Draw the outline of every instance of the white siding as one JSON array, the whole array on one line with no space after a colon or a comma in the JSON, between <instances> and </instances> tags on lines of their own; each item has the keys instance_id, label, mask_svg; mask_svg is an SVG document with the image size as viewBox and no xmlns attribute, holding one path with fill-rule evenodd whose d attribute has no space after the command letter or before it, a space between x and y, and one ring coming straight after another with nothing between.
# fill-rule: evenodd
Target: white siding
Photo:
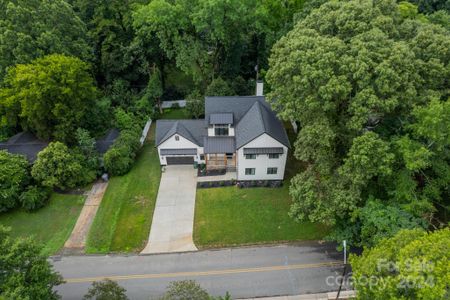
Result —
<instances>
[{"instance_id":1,"label":"white siding","mask_svg":"<svg viewBox=\"0 0 450 300\"><path fill-rule=\"evenodd\" d=\"M288 148L265 133L237 150L237 180L283 180L284 176L286 160L288 152ZM269 159L268 154L261 154L256 156L256 159L246 159L243 153L243 148L266 148L269 147L281 147L284 149L284 153L280 155L278 159ZM267 174L267 168L274 167L278 169L276 175L271 175ZM255 168L255 175L245 175L245 168Z\"/></svg>"},{"instance_id":2,"label":"white siding","mask_svg":"<svg viewBox=\"0 0 450 300\"><path fill-rule=\"evenodd\" d=\"M214 126L208 126L208 136L215 136L215 131ZM235 136L235 130L234 125L232 128L229 124L229 136Z\"/></svg>"},{"instance_id":3,"label":"white siding","mask_svg":"<svg viewBox=\"0 0 450 300\"><path fill-rule=\"evenodd\" d=\"M160 150L163 149L184 149L188 148L189 149L196 148L197 150L198 155L195 156L194 159L197 162L205 162L200 160L200 154L203 154L203 147L201 147L197 145L189 140L179 135L179 141L175 141L175 134L168 139L164 142L158 146L158 153L161 165L167 165L166 159L165 156L161 156L160 154ZM190 155L185 155L188 156L192 156Z\"/></svg>"}]
</instances>

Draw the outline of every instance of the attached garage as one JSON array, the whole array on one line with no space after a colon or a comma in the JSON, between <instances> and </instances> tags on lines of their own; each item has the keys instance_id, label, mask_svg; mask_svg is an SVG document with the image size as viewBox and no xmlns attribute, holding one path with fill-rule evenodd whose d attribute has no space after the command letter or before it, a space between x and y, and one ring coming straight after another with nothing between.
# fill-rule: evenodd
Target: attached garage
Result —
<instances>
[{"instance_id":1,"label":"attached garage","mask_svg":"<svg viewBox=\"0 0 450 300\"><path fill-rule=\"evenodd\" d=\"M194 162L194 158L192 155L191 157L187 156L167 156L166 159L167 165L192 165Z\"/></svg>"},{"instance_id":2,"label":"attached garage","mask_svg":"<svg viewBox=\"0 0 450 300\"><path fill-rule=\"evenodd\" d=\"M194 158L197 154L197 149L192 148L189 148L185 149L160 149L160 155L165 157L168 166L169 165L190 165L194 164Z\"/></svg>"}]
</instances>

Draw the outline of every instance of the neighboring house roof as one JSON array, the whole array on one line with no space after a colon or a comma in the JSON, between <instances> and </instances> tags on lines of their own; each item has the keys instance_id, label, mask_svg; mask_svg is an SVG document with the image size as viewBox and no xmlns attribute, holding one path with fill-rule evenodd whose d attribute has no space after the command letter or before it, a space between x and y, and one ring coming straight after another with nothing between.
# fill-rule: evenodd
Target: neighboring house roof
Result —
<instances>
[{"instance_id":1,"label":"neighboring house roof","mask_svg":"<svg viewBox=\"0 0 450 300\"><path fill-rule=\"evenodd\" d=\"M204 120L157 120L156 125L156 137L155 142L157 147L158 146L175 134L177 134L183 137L200 146L203 146L203 137L207 135L207 129L205 126Z\"/></svg>"},{"instance_id":2,"label":"neighboring house roof","mask_svg":"<svg viewBox=\"0 0 450 300\"><path fill-rule=\"evenodd\" d=\"M33 163L37 158L38 153L48 146L48 142L40 140L33 134L29 132L21 132L11 137L7 142L0 143L0 150L6 150L11 153L24 155L30 163Z\"/></svg>"},{"instance_id":3,"label":"neighboring house roof","mask_svg":"<svg viewBox=\"0 0 450 300\"><path fill-rule=\"evenodd\" d=\"M236 149L235 144L235 138L233 137L204 137L204 153L208 154L227 153L231 153L235 152Z\"/></svg>"},{"instance_id":4,"label":"neighboring house roof","mask_svg":"<svg viewBox=\"0 0 450 300\"><path fill-rule=\"evenodd\" d=\"M279 119L278 119L273 111L264 104L259 101L255 101L236 126L236 149L240 148L259 136L265 133L267 134L284 145L290 148L290 143L283 125Z\"/></svg>"},{"instance_id":5,"label":"neighboring house roof","mask_svg":"<svg viewBox=\"0 0 450 300\"><path fill-rule=\"evenodd\" d=\"M215 114L210 114L209 123L210 125L217 124L233 124L233 114L231 113L213 113Z\"/></svg>"},{"instance_id":6,"label":"neighboring house roof","mask_svg":"<svg viewBox=\"0 0 450 300\"><path fill-rule=\"evenodd\" d=\"M102 154L106 153L115 141L119 136L121 132L117 129L112 128L114 129L109 129L107 133L101 138L97 140L95 146L96 146L96 150L101 154Z\"/></svg>"}]
</instances>

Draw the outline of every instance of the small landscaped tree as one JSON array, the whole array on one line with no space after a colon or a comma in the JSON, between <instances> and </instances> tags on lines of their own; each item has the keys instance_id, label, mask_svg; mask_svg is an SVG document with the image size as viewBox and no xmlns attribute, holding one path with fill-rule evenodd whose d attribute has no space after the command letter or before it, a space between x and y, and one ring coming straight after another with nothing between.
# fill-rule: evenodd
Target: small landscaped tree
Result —
<instances>
[{"instance_id":1,"label":"small landscaped tree","mask_svg":"<svg viewBox=\"0 0 450 300\"><path fill-rule=\"evenodd\" d=\"M93 282L92 286L89 290L87 294L82 298L85 300L127 300L128 298L126 295L126 290L122 287L116 282L109 279L105 279L104 281L98 282Z\"/></svg>"},{"instance_id":2,"label":"small landscaped tree","mask_svg":"<svg viewBox=\"0 0 450 300\"><path fill-rule=\"evenodd\" d=\"M206 90L206 96L231 96L235 94L235 93L228 83L220 77L218 77L213 80L208 86Z\"/></svg>"},{"instance_id":3,"label":"small landscaped tree","mask_svg":"<svg viewBox=\"0 0 450 300\"><path fill-rule=\"evenodd\" d=\"M196 119L200 118L204 113L205 105L204 98L199 91L196 90L186 97L186 109L190 116Z\"/></svg>"},{"instance_id":4,"label":"small landscaped tree","mask_svg":"<svg viewBox=\"0 0 450 300\"><path fill-rule=\"evenodd\" d=\"M34 179L43 185L52 188L59 188L64 190L85 184L93 179L84 167L83 168L80 156L73 154L66 145L60 142L52 142L43 150L38 155L38 157L33 166L31 172Z\"/></svg>"}]
</instances>

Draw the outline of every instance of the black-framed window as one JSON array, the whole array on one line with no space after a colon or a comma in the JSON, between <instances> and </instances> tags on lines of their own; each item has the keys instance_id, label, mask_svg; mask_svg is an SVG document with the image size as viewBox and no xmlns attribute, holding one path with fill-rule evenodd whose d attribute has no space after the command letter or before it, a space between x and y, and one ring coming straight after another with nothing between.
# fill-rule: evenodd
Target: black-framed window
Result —
<instances>
[{"instance_id":1,"label":"black-framed window","mask_svg":"<svg viewBox=\"0 0 450 300\"><path fill-rule=\"evenodd\" d=\"M255 168L245 168L245 175L255 175Z\"/></svg>"},{"instance_id":2,"label":"black-framed window","mask_svg":"<svg viewBox=\"0 0 450 300\"><path fill-rule=\"evenodd\" d=\"M175 141L179 141L179 136L177 135L175 135Z\"/></svg>"},{"instance_id":3,"label":"black-framed window","mask_svg":"<svg viewBox=\"0 0 450 300\"><path fill-rule=\"evenodd\" d=\"M277 154L268 154L268 158L271 159L278 159L280 155L281 154L275 153Z\"/></svg>"},{"instance_id":4,"label":"black-framed window","mask_svg":"<svg viewBox=\"0 0 450 300\"><path fill-rule=\"evenodd\" d=\"M277 169L279 168L274 167L270 167L268 168L267 169L267 174L272 175L278 174L277 173Z\"/></svg>"},{"instance_id":5,"label":"black-framed window","mask_svg":"<svg viewBox=\"0 0 450 300\"><path fill-rule=\"evenodd\" d=\"M245 157L247 159L256 159L256 154L246 154Z\"/></svg>"},{"instance_id":6,"label":"black-framed window","mask_svg":"<svg viewBox=\"0 0 450 300\"><path fill-rule=\"evenodd\" d=\"M205 158L204 154L200 154L200 160L203 160L201 161L205 160Z\"/></svg>"},{"instance_id":7,"label":"black-framed window","mask_svg":"<svg viewBox=\"0 0 450 300\"><path fill-rule=\"evenodd\" d=\"M228 136L229 134L229 128L228 124L217 124L214 126L215 132L215 136Z\"/></svg>"}]
</instances>

